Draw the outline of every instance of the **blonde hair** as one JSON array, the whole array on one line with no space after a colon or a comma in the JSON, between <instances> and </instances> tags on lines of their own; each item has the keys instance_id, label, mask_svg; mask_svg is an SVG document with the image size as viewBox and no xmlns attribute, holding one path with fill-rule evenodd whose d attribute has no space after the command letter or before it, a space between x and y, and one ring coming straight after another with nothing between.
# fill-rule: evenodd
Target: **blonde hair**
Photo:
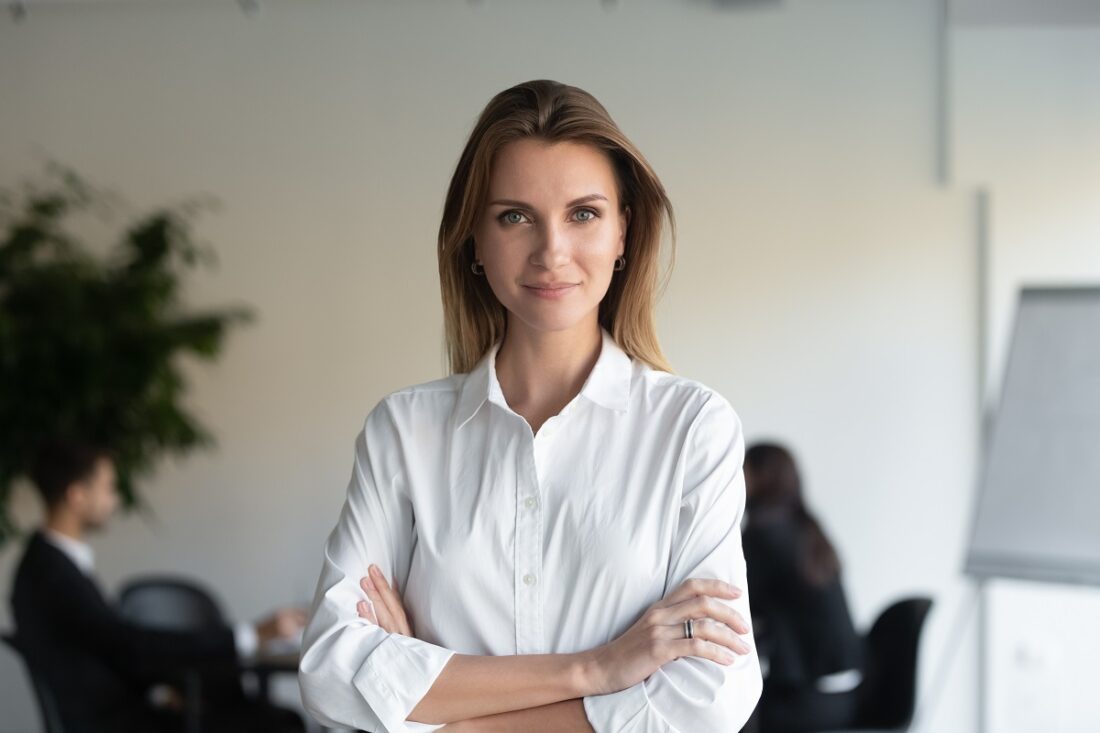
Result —
<instances>
[{"instance_id":1,"label":"blonde hair","mask_svg":"<svg viewBox=\"0 0 1100 733\"><path fill-rule=\"evenodd\" d=\"M671 203L658 177L639 150L624 135L601 104L587 91L545 78L518 84L495 95L483 110L465 146L449 184L438 237L438 258L444 321L444 347L451 372L468 373L496 341L504 337L507 322L506 310L496 297L485 278L470 271L474 259L473 230L488 193L492 161L496 152L507 143L524 138L535 138L549 142L568 141L592 144L609 156L616 176L621 208L631 208L624 247L626 268L614 272L608 291L599 306L598 320L626 353L658 370L672 372L661 350L655 330L654 307L669 278L675 255L675 222ZM666 215L672 236L669 266L662 276L659 269L662 222Z\"/></svg>"}]
</instances>

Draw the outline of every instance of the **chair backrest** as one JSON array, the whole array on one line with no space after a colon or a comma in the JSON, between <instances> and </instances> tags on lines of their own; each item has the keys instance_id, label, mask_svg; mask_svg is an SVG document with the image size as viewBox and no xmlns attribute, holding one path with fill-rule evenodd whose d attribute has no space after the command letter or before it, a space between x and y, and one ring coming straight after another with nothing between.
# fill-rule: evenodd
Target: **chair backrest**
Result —
<instances>
[{"instance_id":1,"label":"chair backrest","mask_svg":"<svg viewBox=\"0 0 1100 733\"><path fill-rule=\"evenodd\" d=\"M28 654L25 654L17 639L13 635L3 634L0 638L6 644L20 657L30 679L37 701L46 733L64 733L64 729L57 700L51 688Z\"/></svg>"},{"instance_id":2,"label":"chair backrest","mask_svg":"<svg viewBox=\"0 0 1100 733\"><path fill-rule=\"evenodd\" d=\"M905 729L911 723L915 709L919 640L933 600L925 597L914 597L900 600L887 607L877 618L865 638L866 663L863 683L859 687L858 728Z\"/></svg>"},{"instance_id":3,"label":"chair backrest","mask_svg":"<svg viewBox=\"0 0 1100 733\"><path fill-rule=\"evenodd\" d=\"M195 630L224 624L224 616L218 603L212 594L195 581L186 578L167 576L145 576L131 580L124 585L119 594L118 607L122 615L135 622L150 627L172 630Z\"/></svg>"}]
</instances>

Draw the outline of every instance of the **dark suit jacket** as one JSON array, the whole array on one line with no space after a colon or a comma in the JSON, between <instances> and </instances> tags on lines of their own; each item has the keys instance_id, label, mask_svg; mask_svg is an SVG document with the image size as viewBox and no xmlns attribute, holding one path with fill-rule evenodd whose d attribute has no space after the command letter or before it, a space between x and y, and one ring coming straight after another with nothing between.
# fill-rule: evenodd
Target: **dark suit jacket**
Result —
<instances>
[{"instance_id":1,"label":"dark suit jacket","mask_svg":"<svg viewBox=\"0 0 1100 733\"><path fill-rule=\"evenodd\" d=\"M781 520L748 526L743 533L743 549L747 565L747 581L757 643L769 662L767 685L797 688L812 687L818 677L844 669L863 669L863 641L853 625L839 575L823 586L810 583L800 571L801 534L793 521Z\"/></svg>"},{"instance_id":2,"label":"dark suit jacket","mask_svg":"<svg viewBox=\"0 0 1100 733\"><path fill-rule=\"evenodd\" d=\"M128 622L105 599L96 583L79 569L68 556L36 531L29 539L16 572L11 598L17 643L46 679L57 697L67 733L110 731L119 727L112 721L124 719L146 706L145 693L150 683L175 678L181 667L220 670L237 663L233 631L227 626L194 633L147 629Z\"/></svg>"}]
</instances>

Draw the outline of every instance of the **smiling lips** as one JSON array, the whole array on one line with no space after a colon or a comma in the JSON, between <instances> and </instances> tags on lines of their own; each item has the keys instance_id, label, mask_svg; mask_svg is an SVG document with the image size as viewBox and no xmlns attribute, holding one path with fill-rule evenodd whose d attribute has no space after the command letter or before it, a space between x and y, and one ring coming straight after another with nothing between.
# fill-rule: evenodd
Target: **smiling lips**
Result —
<instances>
[{"instance_id":1,"label":"smiling lips","mask_svg":"<svg viewBox=\"0 0 1100 733\"><path fill-rule=\"evenodd\" d=\"M554 299L559 298L570 292L576 287L577 283L554 283L546 285L523 285L534 294L543 298Z\"/></svg>"}]
</instances>

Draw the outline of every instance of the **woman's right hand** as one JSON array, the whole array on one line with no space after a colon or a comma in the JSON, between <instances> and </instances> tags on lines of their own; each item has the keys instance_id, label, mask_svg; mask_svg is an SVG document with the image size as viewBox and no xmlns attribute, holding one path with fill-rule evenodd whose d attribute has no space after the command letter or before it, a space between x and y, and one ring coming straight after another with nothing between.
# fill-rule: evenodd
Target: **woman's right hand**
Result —
<instances>
[{"instance_id":1,"label":"woman's right hand","mask_svg":"<svg viewBox=\"0 0 1100 733\"><path fill-rule=\"evenodd\" d=\"M591 685L596 689L592 694L607 694L627 688L645 679L665 663L684 656L698 656L727 666L736 659L735 654L748 654L751 648L737 635L750 633L751 627L739 613L718 599L740 598L741 590L718 579L689 578L663 599L651 605L625 633L613 641L591 650ZM684 637L684 620L693 618L693 639Z\"/></svg>"}]
</instances>

